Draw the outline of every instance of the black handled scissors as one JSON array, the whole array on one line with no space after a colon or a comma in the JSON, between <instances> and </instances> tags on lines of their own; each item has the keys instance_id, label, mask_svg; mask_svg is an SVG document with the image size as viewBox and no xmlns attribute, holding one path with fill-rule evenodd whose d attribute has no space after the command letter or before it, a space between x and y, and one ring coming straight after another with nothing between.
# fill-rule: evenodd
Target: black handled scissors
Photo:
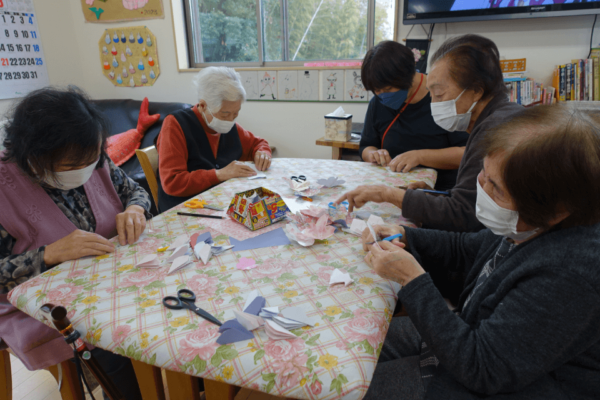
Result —
<instances>
[{"instance_id":1,"label":"black handled scissors","mask_svg":"<svg viewBox=\"0 0 600 400\"><path fill-rule=\"evenodd\" d=\"M219 326L223 325L219 320L204 310L195 306L196 295L192 291L188 289L182 289L177 292L177 297L173 296L167 296L163 298L162 302L164 306L170 309L177 309L177 310L185 308L191 310L204 319Z\"/></svg>"},{"instance_id":2,"label":"black handled scissors","mask_svg":"<svg viewBox=\"0 0 600 400\"><path fill-rule=\"evenodd\" d=\"M306 181L306 177L304 175L301 175L297 176L293 176L292 175L291 180L295 181L299 183L305 181Z\"/></svg>"}]
</instances>

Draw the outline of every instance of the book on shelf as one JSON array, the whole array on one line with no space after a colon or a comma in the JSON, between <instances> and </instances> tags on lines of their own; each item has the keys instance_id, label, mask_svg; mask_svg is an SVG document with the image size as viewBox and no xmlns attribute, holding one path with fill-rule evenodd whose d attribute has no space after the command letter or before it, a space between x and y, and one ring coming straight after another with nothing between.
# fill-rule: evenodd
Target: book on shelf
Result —
<instances>
[{"instance_id":1,"label":"book on shelf","mask_svg":"<svg viewBox=\"0 0 600 400\"><path fill-rule=\"evenodd\" d=\"M554 87L545 88L543 84L534 81L533 79L523 76L521 80L512 80L505 78L505 82L508 92L509 101L524 105L525 106L530 106L538 104L554 104L555 91Z\"/></svg>"},{"instance_id":2,"label":"book on shelf","mask_svg":"<svg viewBox=\"0 0 600 400\"><path fill-rule=\"evenodd\" d=\"M600 49L592 49L589 59L574 59L568 64L558 65L555 69L553 79L553 87L557 90L557 101L600 101Z\"/></svg>"}]
</instances>

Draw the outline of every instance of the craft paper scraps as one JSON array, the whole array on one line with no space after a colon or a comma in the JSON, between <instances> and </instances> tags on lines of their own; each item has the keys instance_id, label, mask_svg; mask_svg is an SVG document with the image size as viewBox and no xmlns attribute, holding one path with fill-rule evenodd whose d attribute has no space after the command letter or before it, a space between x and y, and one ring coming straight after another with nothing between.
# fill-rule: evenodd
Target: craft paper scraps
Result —
<instances>
[{"instance_id":1,"label":"craft paper scraps","mask_svg":"<svg viewBox=\"0 0 600 400\"><path fill-rule=\"evenodd\" d=\"M167 260L167 262L172 262L176 259L186 254L189 248L187 244L185 244L175 249L171 255Z\"/></svg>"},{"instance_id":2,"label":"craft paper scraps","mask_svg":"<svg viewBox=\"0 0 600 400\"><path fill-rule=\"evenodd\" d=\"M171 244L168 249L169 250L174 250L181 246L185 245L188 241L188 236L184 234L179 236L171 243Z\"/></svg>"},{"instance_id":3,"label":"craft paper scraps","mask_svg":"<svg viewBox=\"0 0 600 400\"><path fill-rule=\"evenodd\" d=\"M243 257L239 259L237 265L236 263L236 268L240 270L248 270L256 267L257 266L255 260L250 258L245 258Z\"/></svg>"},{"instance_id":4,"label":"craft paper scraps","mask_svg":"<svg viewBox=\"0 0 600 400\"><path fill-rule=\"evenodd\" d=\"M160 266L159 263L158 256L155 254L151 254L146 256L137 264L136 263L136 267L145 268L156 268Z\"/></svg>"},{"instance_id":5,"label":"craft paper scraps","mask_svg":"<svg viewBox=\"0 0 600 400\"><path fill-rule=\"evenodd\" d=\"M301 192L310 188L311 185L309 181L296 181L289 178L284 177L281 179L283 179L287 182L288 182L289 187L296 192Z\"/></svg>"},{"instance_id":6,"label":"craft paper scraps","mask_svg":"<svg viewBox=\"0 0 600 400\"><path fill-rule=\"evenodd\" d=\"M296 242L302 246L307 247L311 246L315 243L315 239L309 236L304 234L295 224L291 223L285 226L284 231L287 237L292 241Z\"/></svg>"},{"instance_id":7,"label":"craft paper scraps","mask_svg":"<svg viewBox=\"0 0 600 400\"><path fill-rule=\"evenodd\" d=\"M311 205L309 208L301 211L299 212L303 215L319 219L321 216L328 214L328 210L320 207L314 206Z\"/></svg>"},{"instance_id":8,"label":"craft paper scraps","mask_svg":"<svg viewBox=\"0 0 600 400\"><path fill-rule=\"evenodd\" d=\"M270 338L274 340L296 339L296 335L295 335L284 328L273 322L269 320L265 320L265 331Z\"/></svg>"},{"instance_id":9,"label":"craft paper scraps","mask_svg":"<svg viewBox=\"0 0 600 400\"><path fill-rule=\"evenodd\" d=\"M248 306L244 308L244 312L248 314L252 314L253 315L258 316L263 307L266 305L266 300L265 298L261 296L257 296Z\"/></svg>"},{"instance_id":10,"label":"craft paper scraps","mask_svg":"<svg viewBox=\"0 0 600 400\"><path fill-rule=\"evenodd\" d=\"M310 198L315 196L320 193L321 188L320 184L319 186L313 187L308 188L301 191L296 191L293 193L297 196L302 197L308 197Z\"/></svg>"},{"instance_id":11,"label":"craft paper scraps","mask_svg":"<svg viewBox=\"0 0 600 400\"><path fill-rule=\"evenodd\" d=\"M247 296L243 309L244 310L253 302L255 298L259 296L259 291L255 289L256 290L252 290Z\"/></svg>"},{"instance_id":12,"label":"craft paper scraps","mask_svg":"<svg viewBox=\"0 0 600 400\"><path fill-rule=\"evenodd\" d=\"M346 286L350 285L353 281L348 273L344 273L338 269L336 267L332 273L330 277L330 281L329 284L330 286L335 284L342 283Z\"/></svg>"},{"instance_id":13,"label":"craft paper scraps","mask_svg":"<svg viewBox=\"0 0 600 400\"><path fill-rule=\"evenodd\" d=\"M308 317L303 309L299 307L288 307L283 309L281 313L285 318L296 321L304 323L306 325L314 326L314 321Z\"/></svg>"},{"instance_id":14,"label":"craft paper scraps","mask_svg":"<svg viewBox=\"0 0 600 400\"><path fill-rule=\"evenodd\" d=\"M216 342L221 345L223 345L252 339L254 338L254 334L245 328L235 319L233 320L227 321L219 327L220 336Z\"/></svg>"},{"instance_id":15,"label":"craft paper scraps","mask_svg":"<svg viewBox=\"0 0 600 400\"><path fill-rule=\"evenodd\" d=\"M240 241L230 236L230 242L234 247L233 251L236 252L255 249L286 245L291 244L282 227L243 241Z\"/></svg>"},{"instance_id":16,"label":"craft paper scraps","mask_svg":"<svg viewBox=\"0 0 600 400\"><path fill-rule=\"evenodd\" d=\"M288 330L292 330L301 328L307 325L305 323L277 316L272 317L272 321L276 323L280 326Z\"/></svg>"},{"instance_id":17,"label":"craft paper scraps","mask_svg":"<svg viewBox=\"0 0 600 400\"><path fill-rule=\"evenodd\" d=\"M264 321L261 317L236 310L233 310L234 313L239 323L245 328L250 331L258 328L263 325L264 325Z\"/></svg>"},{"instance_id":18,"label":"craft paper scraps","mask_svg":"<svg viewBox=\"0 0 600 400\"><path fill-rule=\"evenodd\" d=\"M279 313L279 308L277 307L263 307L263 308L259 314L260 317L267 318L273 318L273 317L278 315Z\"/></svg>"},{"instance_id":19,"label":"craft paper scraps","mask_svg":"<svg viewBox=\"0 0 600 400\"><path fill-rule=\"evenodd\" d=\"M341 185L346 182L344 181L346 180L342 180L335 177L330 177L326 179L320 179L316 182L324 187L325 187L329 188Z\"/></svg>"},{"instance_id":20,"label":"craft paper scraps","mask_svg":"<svg viewBox=\"0 0 600 400\"><path fill-rule=\"evenodd\" d=\"M322 215L318 220L316 224L302 231L303 234L311 237L318 240L324 240L332 236L335 232L335 228L327 225L329 221L329 215Z\"/></svg>"},{"instance_id":21,"label":"craft paper scraps","mask_svg":"<svg viewBox=\"0 0 600 400\"><path fill-rule=\"evenodd\" d=\"M174 260L167 274L168 275L177 271L183 268L192 263L189 257L190 256L185 255L180 257Z\"/></svg>"}]
</instances>

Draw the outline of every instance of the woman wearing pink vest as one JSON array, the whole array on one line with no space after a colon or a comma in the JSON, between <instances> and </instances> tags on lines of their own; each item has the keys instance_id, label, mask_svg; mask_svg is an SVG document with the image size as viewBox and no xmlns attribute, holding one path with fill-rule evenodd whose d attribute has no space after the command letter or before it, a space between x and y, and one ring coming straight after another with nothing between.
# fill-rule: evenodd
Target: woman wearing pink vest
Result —
<instances>
[{"instance_id":1,"label":"woman wearing pink vest","mask_svg":"<svg viewBox=\"0 0 600 400\"><path fill-rule=\"evenodd\" d=\"M58 332L19 311L8 303L6 294L15 287L63 262L87 256L96 256L114 252L114 245L107 240L118 234L120 245L133 244L144 231L150 203L148 194L109 159L105 152L105 148L109 121L89 101L81 91L71 87L67 90L43 89L31 93L16 105L7 128L4 143L5 150L0 157L0 346L8 346L31 371L59 363L72 357L72 351ZM96 348L92 352L127 399L142 399L137 385L131 385L135 375L129 359Z\"/></svg>"}]
</instances>

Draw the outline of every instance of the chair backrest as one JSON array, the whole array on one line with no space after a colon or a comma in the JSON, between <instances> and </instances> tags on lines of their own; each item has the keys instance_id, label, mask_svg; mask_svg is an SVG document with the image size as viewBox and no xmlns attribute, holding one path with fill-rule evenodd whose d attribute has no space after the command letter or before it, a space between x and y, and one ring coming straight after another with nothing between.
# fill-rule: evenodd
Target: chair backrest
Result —
<instances>
[{"instance_id":1,"label":"chair backrest","mask_svg":"<svg viewBox=\"0 0 600 400\"><path fill-rule=\"evenodd\" d=\"M149 188L150 188L155 204L158 204L158 186L157 182L158 160L158 154L157 150L155 146L150 146L143 149L136 149L136 155L147 179Z\"/></svg>"}]
</instances>

